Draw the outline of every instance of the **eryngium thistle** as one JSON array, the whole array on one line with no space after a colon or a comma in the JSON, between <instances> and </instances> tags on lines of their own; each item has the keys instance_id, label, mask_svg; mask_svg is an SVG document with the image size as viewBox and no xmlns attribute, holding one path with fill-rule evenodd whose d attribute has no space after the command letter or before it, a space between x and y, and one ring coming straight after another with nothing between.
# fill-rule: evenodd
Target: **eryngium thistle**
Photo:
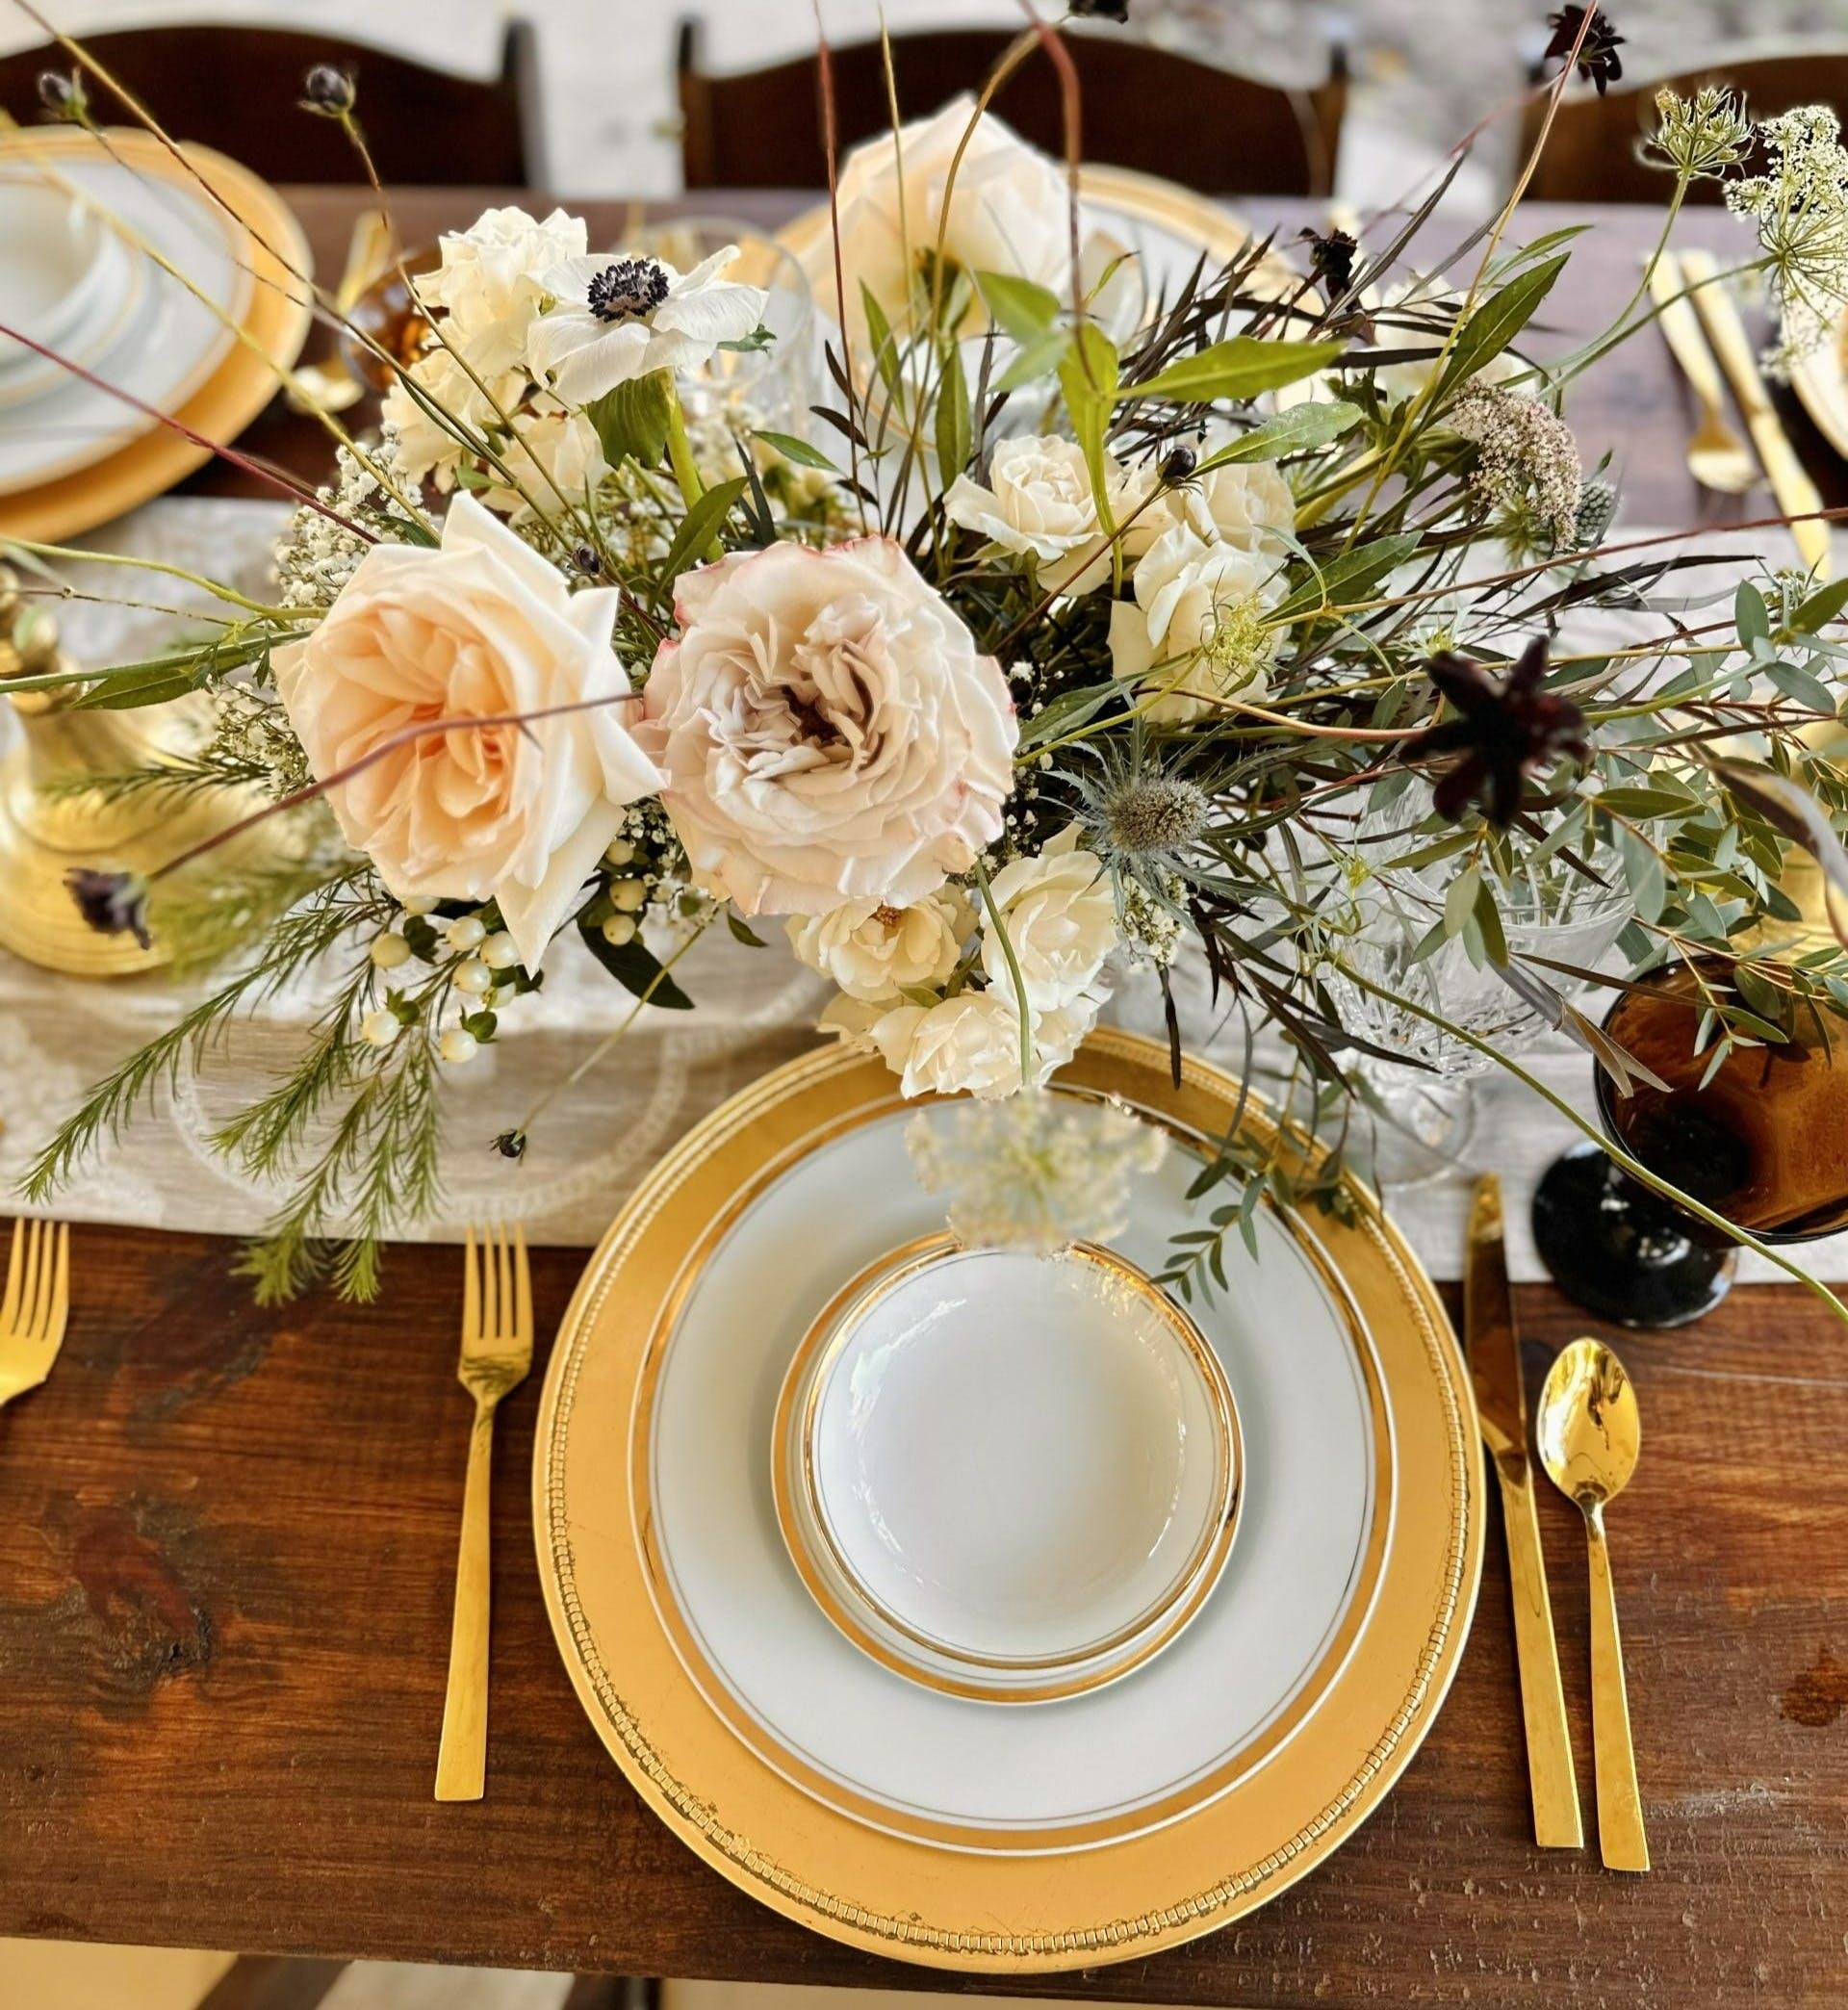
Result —
<instances>
[{"instance_id":1,"label":"eryngium thistle","mask_svg":"<svg viewBox=\"0 0 1848 2010\"><path fill-rule=\"evenodd\" d=\"M1158 772L1130 775L1108 793L1103 804L1103 823L1112 850L1132 857L1177 851L1196 839L1207 825L1210 806L1206 794L1192 782Z\"/></svg>"},{"instance_id":2,"label":"eryngium thistle","mask_svg":"<svg viewBox=\"0 0 1848 2010\"><path fill-rule=\"evenodd\" d=\"M1572 539L1574 548L1580 551L1595 549L1603 544L1614 523L1619 502L1619 492L1615 484L1606 478L1600 477L1588 481L1581 488Z\"/></svg>"}]
</instances>

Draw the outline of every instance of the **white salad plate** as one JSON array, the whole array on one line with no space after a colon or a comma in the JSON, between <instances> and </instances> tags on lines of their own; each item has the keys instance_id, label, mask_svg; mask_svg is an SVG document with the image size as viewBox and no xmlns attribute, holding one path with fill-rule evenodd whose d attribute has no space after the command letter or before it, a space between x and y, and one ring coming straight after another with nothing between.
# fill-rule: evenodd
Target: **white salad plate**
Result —
<instances>
[{"instance_id":1,"label":"white salad plate","mask_svg":"<svg viewBox=\"0 0 1848 2010\"><path fill-rule=\"evenodd\" d=\"M140 437L158 423L148 412L174 413L207 381L228 353L249 302L252 280L244 265L245 232L195 185L139 174L132 167L99 154L59 158L58 170L88 225L100 233L93 294L66 331L72 343L50 342L92 373L108 390L58 369L55 380L36 379L30 399L0 409L0 495L21 491L90 466ZM165 271L141 244L174 270Z\"/></svg>"},{"instance_id":2,"label":"white salad plate","mask_svg":"<svg viewBox=\"0 0 1848 2010\"><path fill-rule=\"evenodd\" d=\"M827 1617L875 1660L938 1691L994 1701L1044 1702L1117 1680L1170 1642L1201 1608L1227 1558L1236 1517L1241 1461L1236 1408L1219 1358L1190 1317L1120 1253L1085 1244L1059 1257L964 1247L943 1233L888 1251L852 1280L813 1323L791 1363L777 1408L772 1454L776 1509L792 1560Z\"/></svg>"}]
</instances>

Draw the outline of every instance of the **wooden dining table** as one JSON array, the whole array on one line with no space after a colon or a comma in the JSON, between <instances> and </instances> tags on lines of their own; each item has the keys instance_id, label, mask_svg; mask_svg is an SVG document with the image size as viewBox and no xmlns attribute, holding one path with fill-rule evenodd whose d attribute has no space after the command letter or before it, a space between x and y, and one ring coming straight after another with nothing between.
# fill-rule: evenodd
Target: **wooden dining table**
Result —
<instances>
[{"instance_id":1,"label":"wooden dining table","mask_svg":"<svg viewBox=\"0 0 1848 2010\"><path fill-rule=\"evenodd\" d=\"M1641 1470L1610 1516L1640 1776L1656 1868L1644 1876L1604 1870L1595 1848L1583 1539L1576 1510L1544 1487L1541 1510L1590 1845L1570 1853L1534 1847L1503 1553L1493 1525L1479 1600L1454 1688L1424 1746L1375 1816L1346 1847L1245 1920L1155 1959L1035 1979L949 1976L871 1957L795 1926L719 1877L647 1813L585 1720L552 1642L535 1568L526 1481L547 1343L584 1258L578 1250L537 1251L535 1373L500 1410L487 1793L473 1805L434 1802L468 1409L453 1374L462 1263L442 1246L394 1250L378 1302L255 1306L224 1238L83 1224L73 1232L70 1336L48 1385L0 1414L0 1934L619 1973L951 1988L1222 2006L1465 2004L1539 2010L1839 2005L1848 1998L1848 1330L1799 1285L1745 1286L1695 1327L1623 1338L1644 1416ZM1585 451L1612 449L1630 525L1718 523L1769 512L1767 495L1723 500L1696 490L1682 462L1690 412L1662 345L1647 334L1577 384L1568 409ZM1532 210L1521 231L1592 222L1544 314L1546 343L1587 331L1634 287L1653 214ZM244 434L244 451L323 479L331 458L320 428L277 405ZM1587 1320L1548 1286L1518 1290L1529 1384ZM331 281L362 201L356 191L288 191ZM463 224L506 191L409 192L394 205L407 244ZM697 208L774 224L811 197L702 195ZM1841 467L1794 411L1790 432L1831 502L1848 497ZM1252 217L1289 236L1314 218L1307 205L1261 204ZM217 466L187 484L193 492L248 493L249 477ZM1690 237L1722 245L1739 226L1714 214L1687 219ZM628 219L631 205L588 202L593 240Z\"/></svg>"}]
</instances>

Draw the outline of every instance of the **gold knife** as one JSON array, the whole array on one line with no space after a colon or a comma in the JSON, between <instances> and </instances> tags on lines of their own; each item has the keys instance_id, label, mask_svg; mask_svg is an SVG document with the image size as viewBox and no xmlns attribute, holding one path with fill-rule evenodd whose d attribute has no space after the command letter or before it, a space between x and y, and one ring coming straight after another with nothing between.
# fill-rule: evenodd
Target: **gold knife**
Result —
<instances>
[{"instance_id":1,"label":"gold knife","mask_svg":"<svg viewBox=\"0 0 1848 2010\"><path fill-rule=\"evenodd\" d=\"M1505 1256L1500 1177L1488 1172L1477 1181L1471 1211L1465 1286L1466 1347L1484 1440L1499 1480L1507 1546L1536 1842L1545 1847L1583 1847L1583 1831L1541 1542L1528 1448L1526 1399Z\"/></svg>"},{"instance_id":2,"label":"gold knife","mask_svg":"<svg viewBox=\"0 0 1848 2010\"><path fill-rule=\"evenodd\" d=\"M1806 516L1823 507L1819 493L1795 453L1773 406L1746 330L1710 253L1690 248L1681 254L1681 270L1693 291L1694 303L1712 348L1729 380L1781 508L1789 516ZM1812 518L1789 525L1789 531L1803 561L1818 579L1828 579L1831 568L1829 523Z\"/></svg>"}]
</instances>

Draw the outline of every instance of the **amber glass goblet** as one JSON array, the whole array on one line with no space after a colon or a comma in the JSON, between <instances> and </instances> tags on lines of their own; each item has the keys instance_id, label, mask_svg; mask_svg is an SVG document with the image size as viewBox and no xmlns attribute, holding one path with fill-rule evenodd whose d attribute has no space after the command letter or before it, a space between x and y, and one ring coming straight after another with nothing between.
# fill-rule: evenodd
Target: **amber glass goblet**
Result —
<instances>
[{"instance_id":1,"label":"amber glass goblet","mask_svg":"<svg viewBox=\"0 0 1848 2010\"><path fill-rule=\"evenodd\" d=\"M1709 1074L1713 1046L1695 1051L1707 998L1702 984L1724 992L1730 966L1715 960L1660 971L1621 995L1604 1022L1609 1036L1669 1086L1661 1090L1638 1083L1626 1097L1601 1069L1595 1086L1605 1134L1637 1160L1724 1219L1767 1244L1800 1243L1848 1228L1848 1021L1824 1010L1819 1023L1797 1018L1787 1043L1737 1047ZM1555 1281L1574 1301L1604 1319L1631 1327L1669 1327L1696 1319L1720 1301L1731 1285L1737 1250L1723 1231L1639 1183L1593 1144L1567 1151L1550 1167L1534 1195L1532 1218L1536 1248Z\"/></svg>"}]
</instances>

